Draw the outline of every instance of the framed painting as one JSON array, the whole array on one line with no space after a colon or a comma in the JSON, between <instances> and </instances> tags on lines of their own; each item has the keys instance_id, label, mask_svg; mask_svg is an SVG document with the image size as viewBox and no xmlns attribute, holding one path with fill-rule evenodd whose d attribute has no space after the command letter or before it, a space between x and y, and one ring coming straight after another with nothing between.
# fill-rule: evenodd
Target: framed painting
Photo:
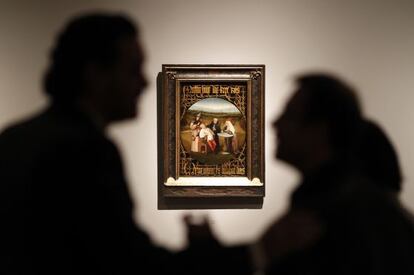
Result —
<instances>
[{"instance_id":1,"label":"framed painting","mask_svg":"<svg viewBox=\"0 0 414 275\"><path fill-rule=\"evenodd\" d=\"M264 99L265 65L163 65L159 80L158 98L159 102L158 136L159 146L159 191L163 197L264 197L265 168L264 157Z\"/></svg>"}]
</instances>

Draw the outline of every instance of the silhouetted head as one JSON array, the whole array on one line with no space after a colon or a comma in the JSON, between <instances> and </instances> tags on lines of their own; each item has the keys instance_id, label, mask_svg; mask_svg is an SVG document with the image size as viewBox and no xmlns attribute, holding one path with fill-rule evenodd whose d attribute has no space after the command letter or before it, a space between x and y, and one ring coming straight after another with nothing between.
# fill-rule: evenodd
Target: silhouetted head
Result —
<instances>
[{"instance_id":1,"label":"silhouetted head","mask_svg":"<svg viewBox=\"0 0 414 275\"><path fill-rule=\"evenodd\" d=\"M374 122L368 120L363 123L360 142L357 144L355 154L355 160L359 165L362 173L372 180L372 182L387 190L398 192L401 190L402 176L397 154L390 140L380 126Z\"/></svg>"},{"instance_id":2,"label":"silhouetted head","mask_svg":"<svg viewBox=\"0 0 414 275\"><path fill-rule=\"evenodd\" d=\"M346 158L349 150L352 145L354 137L358 131L361 118L361 113L358 100L352 88L336 77L324 74L310 74L300 76L296 79L297 87L293 95L287 104L283 113L273 124L274 128L277 129L278 139L278 144L276 153L276 157L289 163L297 168L304 173L317 167L323 163L335 160L342 160Z\"/></svg>"},{"instance_id":3,"label":"silhouetted head","mask_svg":"<svg viewBox=\"0 0 414 275\"><path fill-rule=\"evenodd\" d=\"M123 15L113 14L88 14L76 17L68 23L58 37L51 55L51 63L44 80L45 92L55 101L67 104L82 102L87 105L100 115L107 122L135 117L137 99L147 84L142 71L142 66L144 55L141 46L137 41L137 30L132 22Z\"/></svg>"}]
</instances>

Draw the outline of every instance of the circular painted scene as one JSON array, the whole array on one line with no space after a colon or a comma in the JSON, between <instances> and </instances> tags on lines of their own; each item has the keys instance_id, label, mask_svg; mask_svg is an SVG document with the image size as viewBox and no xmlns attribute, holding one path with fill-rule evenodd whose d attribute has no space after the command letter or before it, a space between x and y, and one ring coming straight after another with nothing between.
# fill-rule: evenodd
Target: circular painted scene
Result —
<instances>
[{"instance_id":1,"label":"circular painted scene","mask_svg":"<svg viewBox=\"0 0 414 275\"><path fill-rule=\"evenodd\" d=\"M217 165L223 164L236 156L243 147L246 139L246 121L242 114L236 106L227 100L219 98L207 98L194 103L186 112L181 121L181 141L184 148L193 158L204 164Z\"/></svg>"}]
</instances>

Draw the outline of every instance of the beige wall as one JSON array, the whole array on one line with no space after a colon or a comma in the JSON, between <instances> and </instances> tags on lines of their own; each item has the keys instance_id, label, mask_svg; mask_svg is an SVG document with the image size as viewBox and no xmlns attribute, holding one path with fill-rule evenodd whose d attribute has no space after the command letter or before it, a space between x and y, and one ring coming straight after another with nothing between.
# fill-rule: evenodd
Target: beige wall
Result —
<instances>
[{"instance_id":1,"label":"beige wall","mask_svg":"<svg viewBox=\"0 0 414 275\"><path fill-rule=\"evenodd\" d=\"M288 167L273 159L274 143L274 134L270 127L272 119L279 114L289 94L292 76L300 72L317 69L332 71L344 77L358 88L367 114L380 122L389 133L399 152L406 179L402 199L410 208L414 210L414 148L411 144L414 140L414 110L411 106L414 98L414 1L374 1L298 0L270 1L214 0L204 1L194 0L88 1L10 1L0 1L0 129L15 120L44 106L46 99L41 93L40 81L47 62L47 55L56 33L68 17L82 11L93 9L108 9L126 12L140 23L147 55L146 71L151 84L140 105L141 113L139 119L112 127L111 134L117 141L123 153L131 189L138 203L137 221L150 232L155 241L172 249L180 249L185 245L183 228L180 218L185 211L157 211L156 112L155 78L163 63L201 63L266 64L266 171L267 193L262 210L211 210L195 211L196 214L208 213L213 223L213 229L222 241L229 243L251 240L258 236L267 224L281 213L286 206L289 192L298 180L298 175Z\"/></svg>"}]
</instances>

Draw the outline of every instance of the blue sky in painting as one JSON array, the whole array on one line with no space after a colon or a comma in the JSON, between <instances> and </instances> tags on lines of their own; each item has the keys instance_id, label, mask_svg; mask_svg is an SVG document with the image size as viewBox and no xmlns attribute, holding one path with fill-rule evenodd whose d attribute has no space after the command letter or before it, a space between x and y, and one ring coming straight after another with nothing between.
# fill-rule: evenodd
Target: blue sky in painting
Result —
<instances>
[{"instance_id":1,"label":"blue sky in painting","mask_svg":"<svg viewBox=\"0 0 414 275\"><path fill-rule=\"evenodd\" d=\"M240 111L231 103L223 99L217 98L208 98L199 101L192 105L188 110L193 111L207 112L214 113L240 113Z\"/></svg>"}]
</instances>

